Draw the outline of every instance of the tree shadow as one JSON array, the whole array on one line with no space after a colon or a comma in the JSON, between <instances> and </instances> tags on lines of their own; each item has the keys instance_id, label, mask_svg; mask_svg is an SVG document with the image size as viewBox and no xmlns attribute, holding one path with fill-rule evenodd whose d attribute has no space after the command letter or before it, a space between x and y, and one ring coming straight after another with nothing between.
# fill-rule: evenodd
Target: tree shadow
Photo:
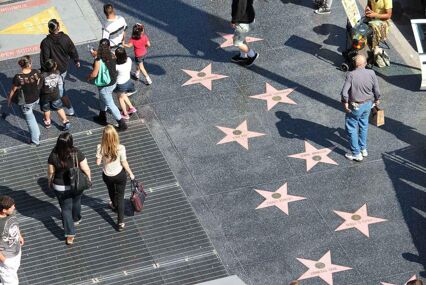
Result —
<instances>
[{"instance_id":1,"label":"tree shadow","mask_svg":"<svg viewBox=\"0 0 426 285\"><path fill-rule=\"evenodd\" d=\"M304 119L292 118L289 114L282 111L278 111L274 114L281 120L275 124L280 134L283 137L291 139L295 138L301 140L306 140L315 143L324 147L330 147L331 144L337 147L333 150L342 155L346 153L345 149L338 147L337 145L343 146L343 147L348 145L348 141L343 137L346 137L345 131L341 128L330 128Z\"/></svg>"},{"instance_id":2,"label":"tree shadow","mask_svg":"<svg viewBox=\"0 0 426 285\"><path fill-rule=\"evenodd\" d=\"M411 235L413 243L418 252L406 252L402 254L403 258L411 262L415 262L421 264L425 271L421 272L421 276L426 277L426 178L426 145L422 147L408 147L389 153L384 153L382 157L385 164L386 170L393 184L396 196L400 205L403 216ZM423 143L426 138L423 135Z\"/></svg>"}]
</instances>

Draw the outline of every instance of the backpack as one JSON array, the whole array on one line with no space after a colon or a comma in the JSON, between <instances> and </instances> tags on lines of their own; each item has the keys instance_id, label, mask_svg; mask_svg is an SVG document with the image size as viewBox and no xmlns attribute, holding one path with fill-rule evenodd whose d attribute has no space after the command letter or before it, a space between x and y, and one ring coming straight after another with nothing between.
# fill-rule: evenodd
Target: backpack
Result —
<instances>
[{"instance_id":1,"label":"backpack","mask_svg":"<svg viewBox=\"0 0 426 285\"><path fill-rule=\"evenodd\" d=\"M105 63L100 58L100 68L97 76L94 82L95 85L99 87L103 87L107 85L111 82L111 79L109 71Z\"/></svg>"}]
</instances>

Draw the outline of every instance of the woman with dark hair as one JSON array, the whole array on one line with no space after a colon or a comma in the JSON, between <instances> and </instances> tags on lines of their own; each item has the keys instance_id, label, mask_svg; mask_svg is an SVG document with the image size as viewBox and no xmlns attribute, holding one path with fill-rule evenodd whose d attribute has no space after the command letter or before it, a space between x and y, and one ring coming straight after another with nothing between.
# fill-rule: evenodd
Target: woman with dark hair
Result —
<instances>
[{"instance_id":1,"label":"woman with dark hair","mask_svg":"<svg viewBox=\"0 0 426 285\"><path fill-rule=\"evenodd\" d=\"M73 136L68 132L64 132L59 135L57 142L48 159L48 184L50 189L53 189L60 205L62 214L62 219L67 245L72 245L76 234L75 226L79 224L81 220L81 194L76 195L71 192L70 181L70 174L69 170L77 164L80 169L87 175L91 182L91 172L84 154L77 148L73 146Z\"/></svg>"},{"instance_id":2,"label":"woman with dark hair","mask_svg":"<svg viewBox=\"0 0 426 285\"><path fill-rule=\"evenodd\" d=\"M112 94L116 86L117 78L116 63L116 59L112 55L110 48L110 43L108 39L102 39L96 52L96 56L93 64L93 68L92 72L88 75L88 80L91 80L103 75L101 72L105 65L108 71L110 79L109 83L102 86L98 86L99 95L100 99L100 112L98 116L94 117L94 121L102 125L107 125L107 119L106 112L108 108L115 119L118 123L118 130L127 130L127 125L125 121L122 117L119 110L115 104L113 99Z\"/></svg>"},{"instance_id":3,"label":"woman with dark hair","mask_svg":"<svg viewBox=\"0 0 426 285\"><path fill-rule=\"evenodd\" d=\"M122 111L121 114L124 119L128 120L130 115L137 111L130 101L128 96L132 95L136 92L135 87L130 77L130 73L132 65L132 60L128 57L124 48L118 47L115 52L116 59L117 81L117 85L115 91L118 95L118 100Z\"/></svg>"},{"instance_id":4,"label":"woman with dark hair","mask_svg":"<svg viewBox=\"0 0 426 285\"><path fill-rule=\"evenodd\" d=\"M21 68L21 72L15 75L13 79L12 87L7 98L9 107L12 102L13 97L18 96L17 92L22 92L23 96L24 94L25 101L20 107L28 127L31 138L30 143L37 146L40 144L40 130L34 115L33 110L34 106L39 103L39 86L41 78L41 75L39 71L35 69L32 69L32 61L29 55L25 55L19 59L18 63Z\"/></svg>"}]
</instances>

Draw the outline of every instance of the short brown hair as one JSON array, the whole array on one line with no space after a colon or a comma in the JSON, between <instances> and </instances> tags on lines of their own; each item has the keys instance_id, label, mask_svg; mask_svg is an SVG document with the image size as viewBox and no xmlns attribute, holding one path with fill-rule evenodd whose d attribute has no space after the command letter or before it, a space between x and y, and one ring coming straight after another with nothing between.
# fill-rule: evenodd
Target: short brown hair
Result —
<instances>
[{"instance_id":1,"label":"short brown hair","mask_svg":"<svg viewBox=\"0 0 426 285\"><path fill-rule=\"evenodd\" d=\"M406 284L409 285L423 285L423 282L420 280L416 280L418 279L410 281Z\"/></svg>"},{"instance_id":2,"label":"short brown hair","mask_svg":"<svg viewBox=\"0 0 426 285\"><path fill-rule=\"evenodd\" d=\"M299 282L297 280L295 281L290 282L290 284L288 285L299 285Z\"/></svg>"},{"instance_id":3,"label":"short brown hair","mask_svg":"<svg viewBox=\"0 0 426 285\"><path fill-rule=\"evenodd\" d=\"M0 196L0 212L4 210L6 210L10 208L14 205L15 205L15 201L9 196L3 195L5 196Z\"/></svg>"},{"instance_id":4,"label":"short brown hair","mask_svg":"<svg viewBox=\"0 0 426 285\"><path fill-rule=\"evenodd\" d=\"M104 12L105 15L108 16L114 13L114 9L112 4L108 3L109 4L105 4L103 8Z\"/></svg>"}]
</instances>

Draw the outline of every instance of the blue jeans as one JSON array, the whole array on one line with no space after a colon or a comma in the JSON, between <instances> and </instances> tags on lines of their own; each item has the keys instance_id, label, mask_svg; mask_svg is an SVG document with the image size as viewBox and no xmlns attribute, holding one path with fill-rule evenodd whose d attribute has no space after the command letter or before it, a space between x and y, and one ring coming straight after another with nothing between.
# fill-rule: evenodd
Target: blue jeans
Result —
<instances>
[{"instance_id":1,"label":"blue jeans","mask_svg":"<svg viewBox=\"0 0 426 285\"><path fill-rule=\"evenodd\" d=\"M65 71L65 72L61 74L62 80L62 84L58 84L59 94L59 95L61 99L64 95L64 92L65 78L67 74L67 71Z\"/></svg>"},{"instance_id":2,"label":"blue jeans","mask_svg":"<svg viewBox=\"0 0 426 285\"><path fill-rule=\"evenodd\" d=\"M25 104L21 106L20 106L25 120L27 124L31 137L31 141L36 144L40 144L40 130L37 122L34 115L33 111L33 107L38 104L39 100L36 101L30 104Z\"/></svg>"},{"instance_id":3,"label":"blue jeans","mask_svg":"<svg viewBox=\"0 0 426 285\"><path fill-rule=\"evenodd\" d=\"M74 236L76 233L74 222L81 220L81 194L76 196L72 195L70 190L60 191L54 190L55 194L61 207L62 219L64 229L65 237L70 236Z\"/></svg>"},{"instance_id":4,"label":"blue jeans","mask_svg":"<svg viewBox=\"0 0 426 285\"><path fill-rule=\"evenodd\" d=\"M361 150L367 149L367 137L368 129L369 117L371 110L372 105L372 101L368 101L360 105L358 109L350 108L352 109L351 113L346 113L345 121L345 125L347 133L349 138L350 144L350 149L353 155L359 155Z\"/></svg>"},{"instance_id":5,"label":"blue jeans","mask_svg":"<svg viewBox=\"0 0 426 285\"><path fill-rule=\"evenodd\" d=\"M116 88L116 84L115 84L111 86L102 87L98 87L100 99L100 111L106 111L109 109L114 118L118 121L121 120L121 115L119 110L117 106L115 105L112 94L115 88Z\"/></svg>"}]
</instances>

